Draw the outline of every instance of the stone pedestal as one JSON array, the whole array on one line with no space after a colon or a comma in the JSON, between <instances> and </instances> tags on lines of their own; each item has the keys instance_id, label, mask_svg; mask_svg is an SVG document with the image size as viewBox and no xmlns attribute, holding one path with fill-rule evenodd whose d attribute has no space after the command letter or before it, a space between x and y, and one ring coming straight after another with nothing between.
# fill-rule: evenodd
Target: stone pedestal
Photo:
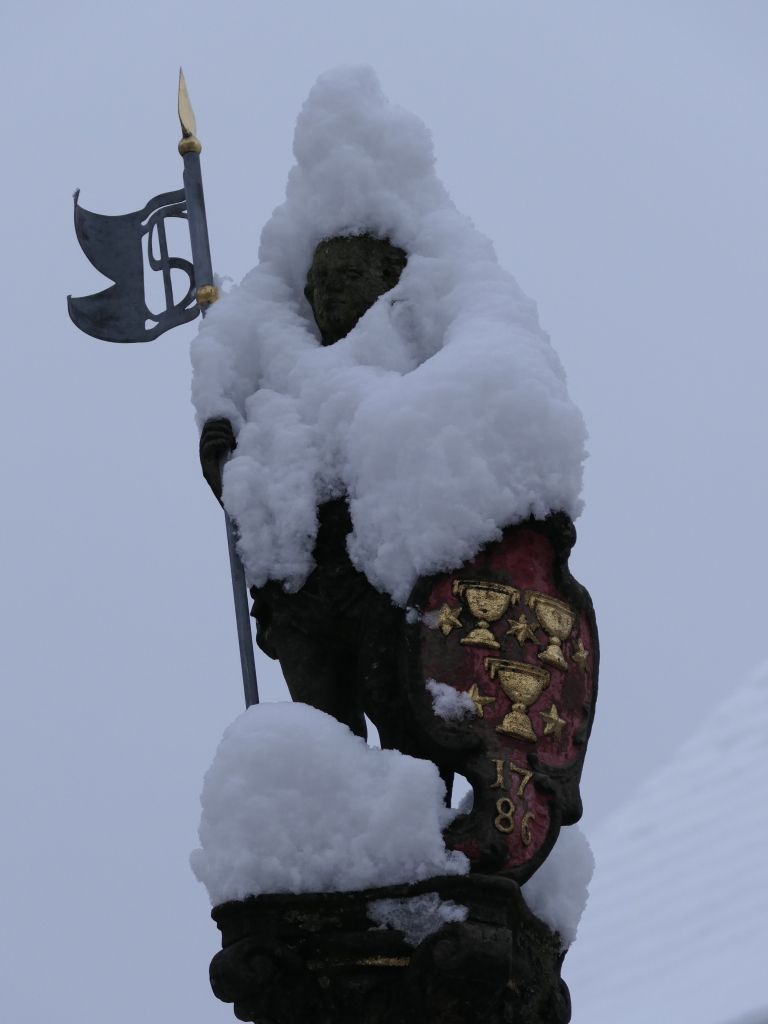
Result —
<instances>
[{"instance_id":1,"label":"stone pedestal","mask_svg":"<svg viewBox=\"0 0 768 1024\"><path fill-rule=\"evenodd\" d=\"M557 935L530 912L515 881L500 877L475 875L429 879L417 884L346 893L264 895L217 906L211 913L222 934L222 949L213 959L210 970L212 989L220 1000L233 1003L236 1019L261 1024L566 1024L570 1019L570 995L559 974L563 955ZM408 944L400 931L376 928L366 913L372 900L409 898L431 892L468 908L467 920L445 924L414 947Z\"/></svg>"}]
</instances>

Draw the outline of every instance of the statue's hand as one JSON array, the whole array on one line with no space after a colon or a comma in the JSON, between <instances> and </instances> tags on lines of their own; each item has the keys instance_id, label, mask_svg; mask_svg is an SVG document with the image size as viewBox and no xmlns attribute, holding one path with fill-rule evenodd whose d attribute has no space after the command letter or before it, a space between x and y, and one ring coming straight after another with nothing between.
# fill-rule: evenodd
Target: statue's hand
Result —
<instances>
[{"instance_id":1,"label":"statue's hand","mask_svg":"<svg viewBox=\"0 0 768 1024\"><path fill-rule=\"evenodd\" d=\"M236 448L236 441L232 426L229 420L225 418L215 418L209 420L204 424L200 439L199 454L203 474L217 499L221 501L222 492L221 463L222 456Z\"/></svg>"}]
</instances>

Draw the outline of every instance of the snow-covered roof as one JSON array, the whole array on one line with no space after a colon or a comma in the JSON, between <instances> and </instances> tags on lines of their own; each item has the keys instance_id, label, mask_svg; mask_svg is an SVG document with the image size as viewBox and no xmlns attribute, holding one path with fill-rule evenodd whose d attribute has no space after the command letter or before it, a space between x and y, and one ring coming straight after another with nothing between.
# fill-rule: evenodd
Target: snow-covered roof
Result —
<instances>
[{"instance_id":1,"label":"snow-covered roof","mask_svg":"<svg viewBox=\"0 0 768 1024\"><path fill-rule=\"evenodd\" d=\"M753 1013L742 1015L736 1020L729 1021L728 1024L768 1024L768 1006L764 1009Z\"/></svg>"},{"instance_id":2,"label":"snow-covered roof","mask_svg":"<svg viewBox=\"0 0 768 1024\"><path fill-rule=\"evenodd\" d=\"M682 748L664 768L648 765L648 781L620 812L589 836L597 866L578 939L567 955L563 973L573 995L574 1024L745 1024L768 1022L768 884L768 662L729 695L694 735L685 740L686 720L679 721ZM727 670L723 659L723 692L733 688L736 671ZM642 736L635 736L628 720L627 737L642 758Z\"/></svg>"}]
</instances>

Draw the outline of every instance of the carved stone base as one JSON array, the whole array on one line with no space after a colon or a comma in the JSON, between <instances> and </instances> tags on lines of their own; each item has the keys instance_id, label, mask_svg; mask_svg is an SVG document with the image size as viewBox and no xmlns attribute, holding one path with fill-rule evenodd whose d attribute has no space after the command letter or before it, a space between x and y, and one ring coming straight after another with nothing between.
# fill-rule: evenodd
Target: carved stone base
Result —
<instances>
[{"instance_id":1,"label":"carved stone base","mask_svg":"<svg viewBox=\"0 0 768 1024\"><path fill-rule=\"evenodd\" d=\"M500 877L473 875L430 879L421 883L358 892L266 895L220 905L211 912L222 933L222 949L213 959L209 973L214 994L223 1001L233 1003L236 1019L261 1024L566 1024L570 1019L570 997L559 974L563 956L557 936L527 908L516 882ZM432 892L469 908L467 921L447 923L415 947L408 945L400 931L377 929L365 913L371 900L412 897Z\"/></svg>"}]
</instances>

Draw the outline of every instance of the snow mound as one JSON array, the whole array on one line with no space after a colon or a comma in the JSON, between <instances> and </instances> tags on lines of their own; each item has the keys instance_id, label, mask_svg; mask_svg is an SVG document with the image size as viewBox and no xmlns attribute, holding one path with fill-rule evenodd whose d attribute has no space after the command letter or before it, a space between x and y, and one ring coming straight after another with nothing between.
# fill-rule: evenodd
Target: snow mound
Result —
<instances>
[{"instance_id":1,"label":"snow mound","mask_svg":"<svg viewBox=\"0 0 768 1024\"><path fill-rule=\"evenodd\" d=\"M529 881L520 888L529 907L534 914L559 933L563 948L568 948L575 940L579 923L587 904L589 893L588 887L594 873L595 863L587 838L577 825L562 828L550 855Z\"/></svg>"},{"instance_id":2,"label":"snow mound","mask_svg":"<svg viewBox=\"0 0 768 1024\"><path fill-rule=\"evenodd\" d=\"M298 118L286 198L262 231L258 266L211 308L192 347L194 401L199 424L216 415L231 419L239 444L224 473L224 503L238 524L241 552L250 584L279 578L289 590L299 589L311 568L319 502L347 494L354 528L347 544L353 561L373 583L404 605L417 576L456 567L513 522L561 508L574 517L579 514L585 432L581 415L569 398L561 363L538 323L535 306L498 262L492 245L453 204L435 173L431 135L419 118L387 101L371 68L337 68L319 77ZM303 291L315 246L324 237L367 232L390 240L409 254L399 285L378 300L346 338L324 349Z\"/></svg>"},{"instance_id":3,"label":"snow mound","mask_svg":"<svg viewBox=\"0 0 768 1024\"><path fill-rule=\"evenodd\" d=\"M348 891L418 881L438 875L466 874L470 864L463 854L446 850L440 831L457 812L444 808L445 787L434 764L393 751L371 748L344 725L308 705L287 702L252 706L227 729L203 785L199 848L191 854L191 866L198 880L206 885L213 905L266 892Z\"/></svg>"},{"instance_id":4,"label":"snow mound","mask_svg":"<svg viewBox=\"0 0 768 1024\"><path fill-rule=\"evenodd\" d=\"M442 901L437 893L428 893L416 897L397 899L386 899L369 902L367 916L382 928L388 927L401 931L409 944L415 946L448 922L460 922L466 920L469 908L451 901Z\"/></svg>"}]
</instances>

